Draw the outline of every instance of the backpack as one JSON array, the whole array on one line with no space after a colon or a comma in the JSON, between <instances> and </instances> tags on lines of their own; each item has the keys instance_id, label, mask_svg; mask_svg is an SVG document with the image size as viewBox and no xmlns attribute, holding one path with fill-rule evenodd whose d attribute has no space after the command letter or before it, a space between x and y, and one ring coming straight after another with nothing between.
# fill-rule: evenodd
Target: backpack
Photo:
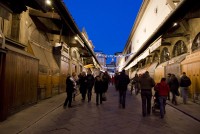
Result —
<instances>
[{"instance_id":1,"label":"backpack","mask_svg":"<svg viewBox=\"0 0 200 134\"><path fill-rule=\"evenodd\" d=\"M191 85L191 81L190 78L186 77L182 78L181 81L180 86L185 87L187 87Z\"/></svg>"}]
</instances>

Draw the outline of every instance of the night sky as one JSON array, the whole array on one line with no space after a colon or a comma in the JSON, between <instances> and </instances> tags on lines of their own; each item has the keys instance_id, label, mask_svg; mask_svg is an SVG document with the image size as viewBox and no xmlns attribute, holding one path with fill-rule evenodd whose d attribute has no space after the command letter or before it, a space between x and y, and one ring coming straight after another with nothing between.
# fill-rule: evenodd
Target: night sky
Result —
<instances>
[{"instance_id":1,"label":"night sky","mask_svg":"<svg viewBox=\"0 0 200 134\"><path fill-rule=\"evenodd\" d=\"M64 0L65 4L72 16L80 31L82 31L83 26L84 27L90 40L92 40L93 44L95 47L94 51L101 51L105 54L108 55L112 55L117 52L122 52L130 34L132 27L137 16L139 10L142 3L142 0ZM107 63L111 61L110 57L109 59L108 57Z\"/></svg>"}]
</instances>

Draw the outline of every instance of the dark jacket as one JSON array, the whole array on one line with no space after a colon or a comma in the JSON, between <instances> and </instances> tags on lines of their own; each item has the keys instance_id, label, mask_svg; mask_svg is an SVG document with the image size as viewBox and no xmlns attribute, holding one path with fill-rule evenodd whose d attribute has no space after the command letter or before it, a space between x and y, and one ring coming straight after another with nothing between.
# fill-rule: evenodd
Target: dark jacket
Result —
<instances>
[{"instance_id":1,"label":"dark jacket","mask_svg":"<svg viewBox=\"0 0 200 134\"><path fill-rule=\"evenodd\" d=\"M103 87L103 82L100 77L101 76L96 76L95 79L94 87L95 91L95 93L103 93L104 91L102 85Z\"/></svg>"},{"instance_id":2,"label":"dark jacket","mask_svg":"<svg viewBox=\"0 0 200 134\"><path fill-rule=\"evenodd\" d=\"M94 80L95 80L93 75L92 74L88 74L86 77L87 81L87 87L88 89L92 89L94 85Z\"/></svg>"},{"instance_id":3,"label":"dark jacket","mask_svg":"<svg viewBox=\"0 0 200 134\"><path fill-rule=\"evenodd\" d=\"M75 89L74 87L75 87L74 83L71 77L72 76L68 76L66 80L66 92L69 93L73 93Z\"/></svg>"},{"instance_id":4,"label":"dark jacket","mask_svg":"<svg viewBox=\"0 0 200 134\"><path fill-rule=\"evenodd\" d=\"M140 86L141 90L145 89L149 90L153 89L151 88L155 86L155 80L154 82L153 78L150 77L149 73L144 73L139 79Z\"/></svg>"},{"instance_id":5,"label":"dark jacket","mask_svg":"<svg viewBox=\"0 0 200 134\"><path fill-rule=\"evenodd\" d=\"M174 76L171 76L169 83L170 90L172 93L176 93L178 91L179 85L178 79Z\"/></svg>"},{"instance_id":6,"label":"dark jacket","mask_svg":"<svg viewBox=\"0 0 200 134\"><path fill-rule=\"evenodd\" d=\"M189 87L191 85L191 81L190 78L185 75L183 75L180 80L180 87Z\"/></svg>"},{"instance_id":7,"label":"dark jacket","mask_svg":"<svg viewBox=\"0 0 200 134\"><path fill-rule=\"evenodd\" d=\"M121 90L127 90L127 85L129 84L130 80L128 76L129 75L127 75L123 72L119 74L121 75L118 76L118 89Z\"/></svg>"},{"instance_id":8,"label":"dark jacket","mask_svg":"<svg viewBox=\"0 0 200 134\"><path fill-rule=\"evenodd\" d=\"M86 76L82 76L82 74L79 78L79 84L80 88L78 89L80 89L80 93L86 93L87 89L87 80Z\"/></svg>"}]
</instances>

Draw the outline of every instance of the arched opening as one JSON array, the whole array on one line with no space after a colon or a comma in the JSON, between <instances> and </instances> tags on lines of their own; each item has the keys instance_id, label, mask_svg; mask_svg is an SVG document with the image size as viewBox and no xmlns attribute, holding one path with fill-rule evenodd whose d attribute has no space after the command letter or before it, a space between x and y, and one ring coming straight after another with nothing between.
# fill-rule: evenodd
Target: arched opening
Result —
<instances>
[{"instance_id":1,"label":"arched opening","mask_svg":"<svg viewBox=\"0 0 200 134\"><path fill-rule=\"evenodd\" d=\"M170 54L167 47L164 47L161 53L161 58L160 62L162 63L168 61L170 58Z\"/></svg>"},{"instance_id":2,"label":"arched opening","mask_svg":"<svg viewBox=\"0 0 200 134\"><path fill-rule=\"evenodd\" d=\"M187 53L187 48L185 43L183 42L185 41L180 40L179 41L178 40L174 46L173 51L173 57L175 57L181 55L185 53Z\"/></svg>"}]
</instances>

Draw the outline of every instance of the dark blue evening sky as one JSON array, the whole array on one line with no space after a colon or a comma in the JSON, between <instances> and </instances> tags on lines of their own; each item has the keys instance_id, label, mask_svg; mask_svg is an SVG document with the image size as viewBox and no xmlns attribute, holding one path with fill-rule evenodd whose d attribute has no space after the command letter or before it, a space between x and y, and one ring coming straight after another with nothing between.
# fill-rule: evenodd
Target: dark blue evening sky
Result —
<instances>
[{"instance_id":1,"label":"dark blue evening sky","mask_svg":"<svg viewBox=\"0 0 200 134\"><path fill-rule=\"evenodd\" d=\"M92 40L94 47L95 45L95 50L103 51L103 53L108 55L112 55L116 52L122 52L127 41L129 36L136 17L142 2L142 0L64 0L65 3L75 22L80 30L81 32L83 27L85 28L90 40Z\"/></svg>"}]
</instances>

